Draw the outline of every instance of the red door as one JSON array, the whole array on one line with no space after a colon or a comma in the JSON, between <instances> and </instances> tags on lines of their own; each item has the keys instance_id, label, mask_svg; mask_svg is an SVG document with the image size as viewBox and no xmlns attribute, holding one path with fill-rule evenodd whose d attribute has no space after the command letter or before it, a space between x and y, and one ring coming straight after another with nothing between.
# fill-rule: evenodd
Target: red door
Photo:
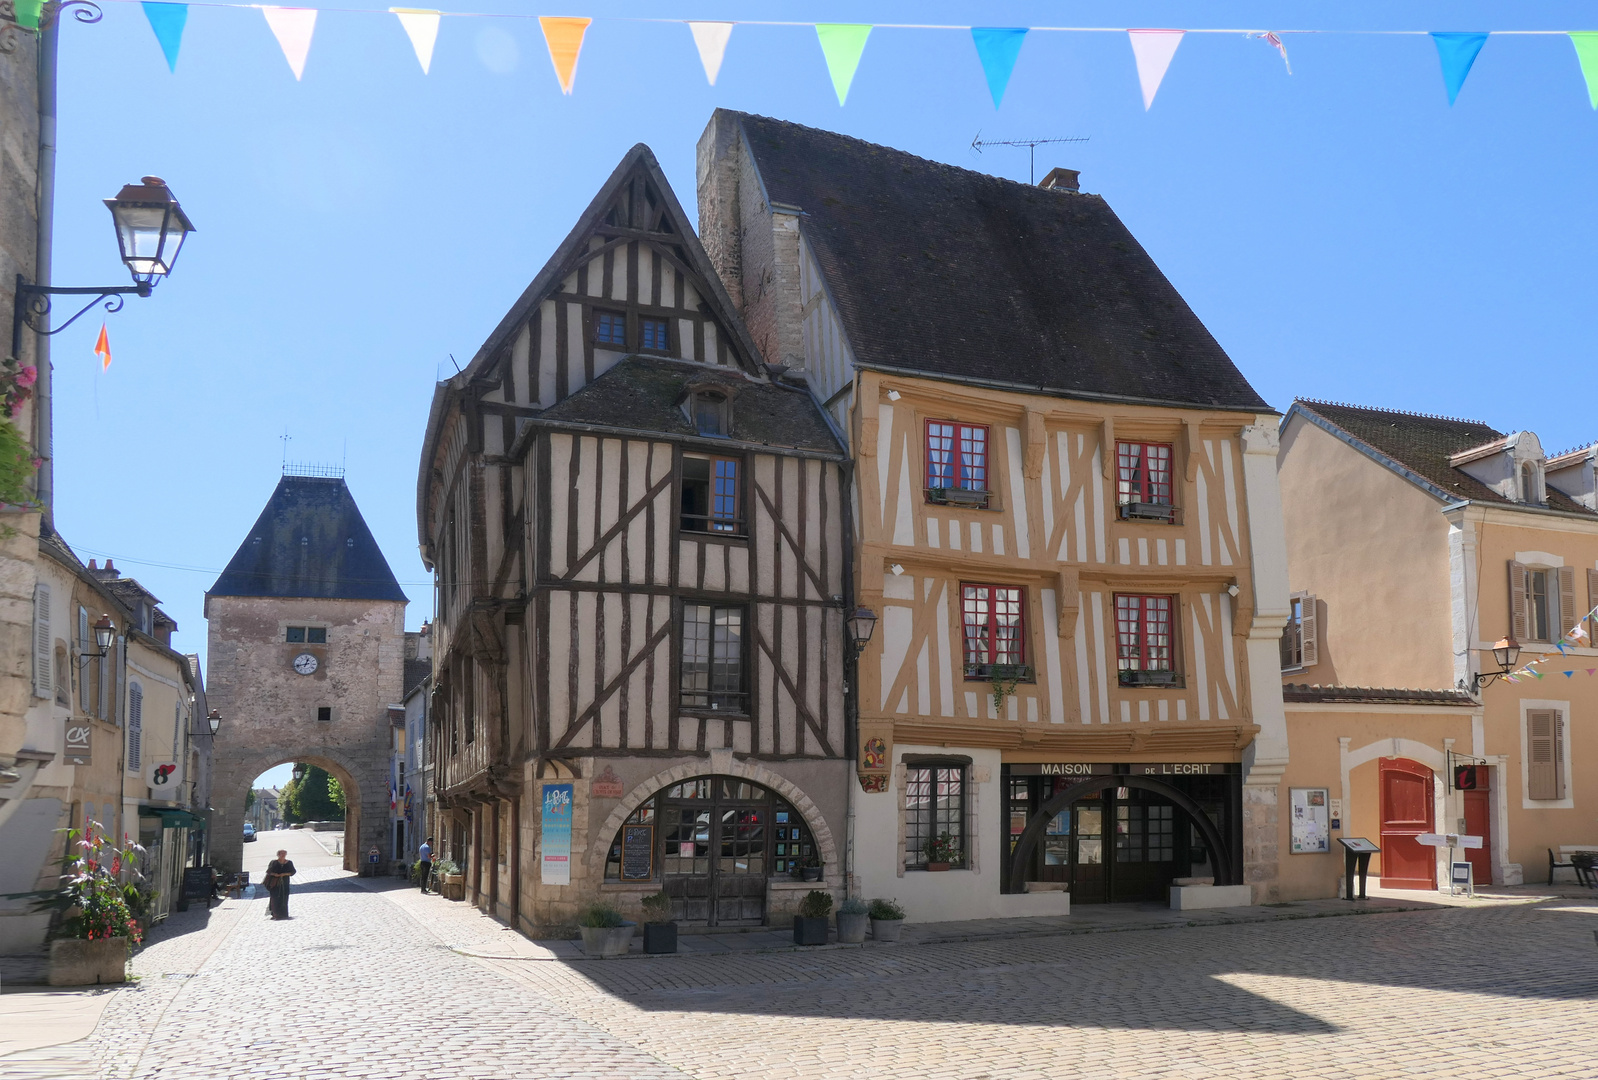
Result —
<instances>
[{"instance_id":1,"label":"red door","mask_svg":"<svg viewBox=\"0 0 1598 1080\"><path fill-rule=\"evenodd\" d=\"M1492 871L1489 806L1489 787L1490 767L1476 765L1473 769L1476 780L1476 788L1463 791L1466 834L1483 837L1483 846L1479 849L1466 849L1465 854L1472 865L1474 882L1478 885L1492 884Z\"/></svg>"},{"instance_id":2,"label":"red door","mask_svg":"<svg viewBox=\"0 0 1598 1080\"><path fill-rule=\"evenodd\" d=\"M1419 834L1434 832L1434 784L1432 771L1410 759L1382 758L1379 764L1381 807L1381 886L1387 888L1412 889L1434 889L1436 882L1435 849L1420 844L1416 838Z\"/></svg>"}]
</instances>

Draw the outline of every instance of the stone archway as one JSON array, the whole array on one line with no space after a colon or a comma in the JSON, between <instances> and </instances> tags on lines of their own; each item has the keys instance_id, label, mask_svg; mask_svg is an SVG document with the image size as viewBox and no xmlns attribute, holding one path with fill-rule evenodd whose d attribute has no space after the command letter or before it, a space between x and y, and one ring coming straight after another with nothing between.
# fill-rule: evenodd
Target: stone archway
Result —
<instances>
[{"instance_id":1,"label":"stone archway","mask_svg":"<svg viewBox=\"0 0 1598 1080\"><path fill-rule=\"evenodd\" d=\"M371 792L372 785L361 785L357 771L340 756L314 751L262 751L219 761L213 774L212 791L213 814L210 847L213 864L221 874L230 874L242 869L243 847L242 830L245 817L246 796L257 777L275 766L300 761L321 768L337 779L346 792L344 870L358 872L360 853L374 845L385 851L388 806L385 791Z\"/></svg>"},{"instance_id":2,"label":"stone archway","mask_svg":"<svg viewBox=\"0 0 1598 1080\"><path fill-rule=\"evenodd\" d=\"M807 794L790 781L754 762L736 760L729 752L712 751L712 759L708 764L701 762L685 764L660 772L636 785L609 814L597 834L590 838L587 860L590 881L604 881L606 856L617 833L630 815L643 803L663 790L683 781L706 776L731 776L757 784L775 793L790 804L804 819L814 841L825 879L830 871L841 881L842 872L837 845L825 818Z\"/></svg>"}]
</instances>

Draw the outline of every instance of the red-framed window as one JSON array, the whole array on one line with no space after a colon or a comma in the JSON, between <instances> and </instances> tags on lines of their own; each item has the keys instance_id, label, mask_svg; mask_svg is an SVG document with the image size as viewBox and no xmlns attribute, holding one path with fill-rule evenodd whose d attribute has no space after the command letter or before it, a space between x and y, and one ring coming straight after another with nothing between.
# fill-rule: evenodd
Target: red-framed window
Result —
<instances>
[{"instance_id":1,"label":"red-framed window","mask_svg":"<svg viewBox=\"0 0 1598 1080\"><path fill-rule=\"evenodd\" d=\"M1020 587L962 583L962 612L965 666L968 676L985 677L991 665L1023 665L1026 661L1025 634L1025 592Z\"/></svg>"},{"instance_id":2,"label":"red-framed window","mask_svg":"<svg viewBox=\"0 0 1598 1080\"><path fill-rule=\"evenodd\" d=\"M1118 667L1121 673L1174 671L1174 625L1175 597L1166 595L1115 594L1115 603L1118 645Z\"/></svg>"},{"instance_id":3,"label":"red-framed window","mask_svg":"<svg viewBox=\"0 0 1598 1080\"><path fill-rule=\"evenodd\" d=\"M926 488L931 489L959 489L988 492L988 458L989 430L986 426L962 424L953 421L927 420L926 425Z\"/></svg>"},{"instance_id":4,"label":"red-framed window","mask_svg":"<svg viewBox=\"0 0 1598 1080\"><path fill-rule=\"evenodd\" d=\"M1165 506L1172 506L1172 485L1171 472L1173 453L1171 444L1151 443L1117 442L1118 470L1118 503L1122 505L1135 502Z\"/></svg>"}]
</instances>

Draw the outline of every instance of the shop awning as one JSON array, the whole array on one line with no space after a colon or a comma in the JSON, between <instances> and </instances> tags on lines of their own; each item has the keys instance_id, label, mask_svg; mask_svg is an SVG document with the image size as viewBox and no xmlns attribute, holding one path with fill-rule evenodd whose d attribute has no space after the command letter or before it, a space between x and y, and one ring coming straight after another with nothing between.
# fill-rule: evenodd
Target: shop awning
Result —
<instances>
[{"instance_id":1,"label":"shop awning","mask_svg":"<svg viewBox=\"0 0 1598 1080\"><path fill-rule=\"evenodd\" d=\"M162 829L171 828L193 828L198 820L194 815L181 809L141 806L139 812L139 817L160 817Z\"/></svg>"}]
</instances>

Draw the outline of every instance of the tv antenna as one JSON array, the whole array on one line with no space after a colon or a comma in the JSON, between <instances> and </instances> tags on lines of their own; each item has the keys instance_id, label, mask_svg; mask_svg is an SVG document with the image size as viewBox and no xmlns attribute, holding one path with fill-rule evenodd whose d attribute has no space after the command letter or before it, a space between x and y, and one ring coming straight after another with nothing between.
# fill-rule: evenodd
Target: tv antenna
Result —
<instances>
[{"instance_id":1,"label":"tv antenna","mask_svg":"<svg viewBox=\"0 0 1598 1080\"><path fill-rule=\"evenodd\" d=\"M996 146L1017 147L1026 147L1029 151L1029 183L1035 184L1035 150L1038 145L1065 143L1079 143L1089 141L1089 137L1054 137L1030 139L996 140L982 140L980 130L971 142L971 149L976 153L981 154L984 147Z\"/></svg>"}]
</instances>

